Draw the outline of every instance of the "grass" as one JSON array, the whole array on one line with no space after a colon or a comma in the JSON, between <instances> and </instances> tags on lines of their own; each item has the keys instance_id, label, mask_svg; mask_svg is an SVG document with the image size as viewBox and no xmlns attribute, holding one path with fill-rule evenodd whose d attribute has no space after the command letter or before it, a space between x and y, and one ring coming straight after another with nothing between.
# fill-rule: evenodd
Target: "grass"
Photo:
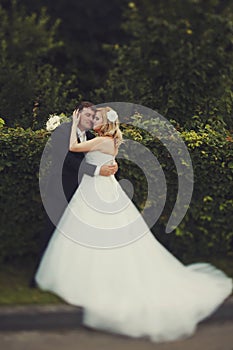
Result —
<instances>
[{"instance_id":1,"label":"grass","mask_svg":"<svg viewBox=\"0 0 233 350\"><path fill-rule=\"evenodd\" d=\"M37 288L30 288L28 284L30 280L32 272L32 269L24 266L6 265L0 266L0 305L10 305L41 304L51 304L64 303L61 299L51 293L41 291Z\"/></svg>"},{"instance_id":2,"label":"grass","mask_svg":"<svg viewBox=\"0 0 233 350\"><path fill-rule=\"evenodd\" d=\"M33 289L28 286L30 279L32 275L32 264L28 263L22 264L1 265L0 270L0 305L10 305L41 304L59 304L64 303L64 301L52 293L40 291L38 288L33 288ZM224 257L198 258L182 261L186 264L194 262L209 262L220 269L225 272L228 276L233 278L233 256L226 256Z\"/></svg>"}]
</instances>

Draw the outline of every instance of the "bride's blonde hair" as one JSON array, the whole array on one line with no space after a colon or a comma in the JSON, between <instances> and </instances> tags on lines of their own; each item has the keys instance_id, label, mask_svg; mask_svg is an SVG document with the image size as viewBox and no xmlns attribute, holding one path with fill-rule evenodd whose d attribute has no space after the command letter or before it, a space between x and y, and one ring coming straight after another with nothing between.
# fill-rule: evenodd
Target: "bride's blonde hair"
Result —
<instances>
[{"instance_id":1,"label":"bride's blonde hair","mask_svg":"<svg viewBox=\"0 0 233 350\"><path fill-rule=\"evenodd\" d=\"M117 117L118 118L114 121L110 121L107 116L107 114L109 111L113 111L113 109L109 107L101 107L96 109L96 112L100 112L101 115L103 120L103 124L99 130L99 132L98 130L100 136L110 136L114 138L114 142L116 147L120 147L119 146L123 141L122 133L119 127L119 118Z\"/></svg>"}]
</instances>

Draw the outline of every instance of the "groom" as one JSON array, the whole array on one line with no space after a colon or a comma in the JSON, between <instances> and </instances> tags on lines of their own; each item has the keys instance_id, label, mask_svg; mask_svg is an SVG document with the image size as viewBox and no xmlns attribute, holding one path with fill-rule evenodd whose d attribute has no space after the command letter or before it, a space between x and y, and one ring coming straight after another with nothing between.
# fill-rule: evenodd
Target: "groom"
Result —
<instances>
[{"instance_id":1,"label":"groom","mask_svg":"<svg viewBox=\"0 0 233 350\"><path fill-rule=\"evenodd\" d=\"M116 173L118 169L118 165L102 165L101 167L85 162L85 154L80 152L73 152L69 151L69 142L72 124L72 119L70 122L62 124L54 130L51 136L50 151L52 164L47 185L45 204L46 216L46 228L43 233L40 245L40 250L36 265L33 272L33 275L29 284L31 288L36 287L34 276L44 252L53 233L68 203L71 199L79 184L84 174L91 176L101 175L102 176L109 176ZM95 108L93 104L89 102L83 101L75 108L79 110L80 118L77 130L77 135L80 143L95 137L89 130L92 129L93 121L95 114Z\"/></svg>"}]
</instances>

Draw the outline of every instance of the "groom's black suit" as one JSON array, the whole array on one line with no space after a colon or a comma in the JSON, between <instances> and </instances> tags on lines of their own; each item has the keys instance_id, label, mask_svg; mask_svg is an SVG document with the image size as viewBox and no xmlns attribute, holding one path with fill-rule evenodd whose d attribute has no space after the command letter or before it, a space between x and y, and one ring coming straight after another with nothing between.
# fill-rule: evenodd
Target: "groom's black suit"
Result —
<instances>
[{"instance_id":1,"label":"groom's black suit","mask_svg":"<svg viewBox=\"0 0 233 350\"><path fill-rule=\"evenodd\" d=\"M39 256L33 274L34 275L38 267L43 254L59 220L77 188L84 174L85 173L93 177L97 166L85 162L85 154L81 152L69 152L69 144L72 122L67 123L63 123L53 131L50 139L48 157L51 161L51 166L44 190L45 194L45 200L44 200L46 215L46 225L41 238ZM94 136L90 131L86 131L86 138L88 140L94 138ZM30 283L31 287L35 285L33 276Z\"/></svg>"},{"instance_id":2,"label":"groom's black suit","mask_svg":"<svg viewBox=\"0 0 233 350\"><path fill-rule=\"evenodd\" d=\"M73 122L68 123L64 123L55 129L51 136L51 146L52 166L50 180L48 186L54 186L54 181L60 181L61 179L56 179L56 176L59 172L59 168L62 167L62 183L65 195L69 202L78 186L84 173L93 176L97 166L90 164L86 163L84 158L85 154L82 152L69 152L69 145L72 123ZM89 140L95 137L90 131L86 131L86 139ZM56 186L55 188L54 194L56 194ZM50 193L53 194L53 191Z\"/></svg>"}]
</instances>

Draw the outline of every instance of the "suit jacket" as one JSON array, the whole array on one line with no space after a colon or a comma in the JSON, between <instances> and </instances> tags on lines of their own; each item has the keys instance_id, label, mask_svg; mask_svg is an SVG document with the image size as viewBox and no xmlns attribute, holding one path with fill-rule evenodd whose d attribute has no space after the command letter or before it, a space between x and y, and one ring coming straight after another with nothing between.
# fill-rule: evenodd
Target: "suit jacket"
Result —
<instances>
[{"instance_id":1,"label":"suit jacket","mask_svg":"<svg viewBox=\"0 0 233 350\"><path fill-rule=\"evenodd\" d=\"M77 188L84 174L85 173L93 177L96 169L96 166L85 162L85 154L81 152L69 152L69 144L72 122L62 124L53 131L50 139L48 160L50 159L51 164L45 187L45 194L43 202L47 213L51 221L56 225ZM91 139L95 137L91 132L87 131L86 133L87 139Z\"/></svg>"}]
</instances>

